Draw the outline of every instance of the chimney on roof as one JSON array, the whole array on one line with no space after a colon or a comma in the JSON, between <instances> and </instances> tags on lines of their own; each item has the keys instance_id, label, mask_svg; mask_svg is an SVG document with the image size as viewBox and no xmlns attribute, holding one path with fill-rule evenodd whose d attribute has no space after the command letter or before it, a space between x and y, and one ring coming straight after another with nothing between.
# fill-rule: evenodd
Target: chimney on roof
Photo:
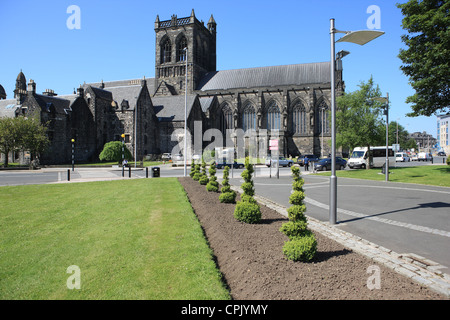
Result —
<instances>
[{"instance_id":1,"label":"chimney on roof","mask_svg":"<svg viewBox=\"0 0 450 320\"><path fill-rule=\"evenodd\" d=\"M84 93L84 90L82 86L80 85L79 89L78 87L77 90L77 94L79 97L83 97Z\"/></svg>"},{"instance_id":2,"label":"chimney on roof","mask_svg":"<svg viewBox=\"0 0 450 320\"><path fill-rule=\"evenodd\" d=\"M55 90L50 89L46 89L45 92L42 93L43 95L53 97L53 96L57 96L57 94L53 91Z\"/></svg>"},{"instance_id":3,"label":"chimney on roof","mask_svg":"<svg viewBox=\"0 0 450 320\"><path fill-rule=\"evenodd\" d=\"M28 83L28 87L27 89L28 93L35 94L36 92L36 82L35 84L34 80L30 79L30 82Z\"/></svg>"}]
</instances>

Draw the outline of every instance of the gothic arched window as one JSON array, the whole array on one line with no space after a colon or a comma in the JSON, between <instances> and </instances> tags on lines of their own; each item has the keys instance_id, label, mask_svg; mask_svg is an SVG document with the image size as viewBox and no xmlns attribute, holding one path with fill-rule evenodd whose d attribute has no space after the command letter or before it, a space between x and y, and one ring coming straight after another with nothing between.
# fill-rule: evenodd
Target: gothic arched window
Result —
<instances>
[{"instance_id":1,"label":"gothic arched window","mask_svg":"<svg viewBox=\"0 0 450 320\"><path fill-rule=\"evenodd\" d=\"M330 132L329 109L327 104L323 100L319 105L316 110L317 116L316 118L317 120L318 133L322 133L323 129L323 133L327 134L331 133Z\"/></svg>"},{"instance_id":2,"label":"gothic arched window","mask_svg":"<svg viewBox=\"0 0 450 320\"><path fill-rule=\"evenodd\" d=\"M243 111L242 122L242 128L244 131L251 130L255 130L257 126L256 123L256 115L254 107L253 107L251 103L247 104Z\"/></svg>"},{"instance_id":3,"label":"gothic arched window","mask_svg":"<svg viewBox=\"0 0 450 320\"><path fill-rule=\"evenodd\" d=\"M186 37L182 36L179 40L177 44L177 58L176 56L177 61L186 61L186 51L183 49L187 48L187 42Z\"/></svg>"},{"instance_id":4,"label":"gothic arched window","mask_svg":"<svg viewBox=\"0 0 450 320\"><path fill-rule=\"evenodd\" d=\"M231 107L227 104L225 104L220 111L219 128L223 134L225 134L227 129L233 129L233 113Z\"/></svg>"},{"instance_id":5,"label":"gothic arched window","mask_svg":"<svg viewBox=\"0 0 450 320\"><path fill-rule=\"evenodd\" d=\"M281 117L279 108L276 102L272 101L269 105L269 106L267 110L267 129L270 130L280 130L281 126Z\"/></svg>"},{"instance_id":6,"label":"gothic arched window","mask_svg":"<svg viewBox=\"0 0 450 320\"><path fill-rule=\"evenodd\" d=\"M302 103L299 103L294 106L292 115L293 127L293 133L298 134L302 134L307 133L307 120L306 110Z\"/></svg>"},{"instance_id":7,"label":"gothic arched window","mask_svg":"<svg viewBox=\"0 0 450 320\"><path fill-rule=\"evenodd\" d=\"M167 38L162 42L161 49L161 63L166 63L171 62L171 55L172 45L169 39Z\"/></svg>"}]
</instances>

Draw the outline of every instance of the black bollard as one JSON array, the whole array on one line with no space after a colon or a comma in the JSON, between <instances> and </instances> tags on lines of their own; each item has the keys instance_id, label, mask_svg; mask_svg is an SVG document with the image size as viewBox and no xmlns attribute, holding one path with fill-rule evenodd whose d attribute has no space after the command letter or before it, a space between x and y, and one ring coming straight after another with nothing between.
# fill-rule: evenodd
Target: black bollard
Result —
<instances>
[{"instance_id":1,"label":"black bollard","mask_svg":"<svg viewBox=\"0 0 450 320\"><path fill-rule=\"evenodd\" d=\"M129 168L129 178L131 178L131 165Z\"/></svg>"},{"instance_id":2,"label":"black bollard","mask_svg":"<svg viewBox=\"0 0 450 320\"><path fill-rule=\"evenodd\" d=\"M148 178L148 167L146 167L146 178Z\"/></svg>"},{"instance_id":3,"label":"black bollard","mask_svg":"<svg viewBox=\"0 0 450 320\"><path fill-rule=\"evenodd\" d=\"M70 181L70 169L68 169L67 172L67 180Z\"/></svg>"},{"instance_id":4,"label":"black bollard","mask_svg":"<svg viewBox=\"0 0 450 320\"><path fill-rule=\"evenodd\" d=\"M122 164L122 177L124 177L124 166Z\"/></svg>"}]
</instances>

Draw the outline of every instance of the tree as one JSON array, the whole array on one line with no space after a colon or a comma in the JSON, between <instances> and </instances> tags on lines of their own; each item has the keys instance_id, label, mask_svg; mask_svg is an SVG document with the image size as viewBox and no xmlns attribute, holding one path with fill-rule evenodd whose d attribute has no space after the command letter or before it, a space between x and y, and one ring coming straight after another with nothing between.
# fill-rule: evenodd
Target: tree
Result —
<instances>
[{"instance_id":1,"label":"tree","mask_svg":"<svg viewBox=\"0 0 450 320\"><path fill-rule=\"evenodd\" d=\"M23 150L29 150L32 156L32 159L37 157L47 149L50 144L50 141L47 135L47 127L41 123L39 119L34 118L30 118L26 119L22 117L18 117L19 121L19 130L21 133L22 138L21 141Z\"/></svg>"},{"instance_id":2,"label":"tree","mask_svg":"<svg viewBox=\"0 0 450 320\"><path fill-rule=\"evenodd\" d=\"M122 154L124 152L124 158L128 160L132 160L132 156L131 153L126 146L120 141L112 141L105 144L103 149L98 158L102 161L115 161L119 163L120 164L122 160ZM122 146L123 144L124 150L122 153Z\"/></svg>"},{"instance_id":3,"label":"tree","mask_svg":"<svg viewBox=\"0 0 450 320\"><path fill-rule=\"evenodd\" d=\"M28 118L22 117L17 117L13 118L0 118L0 152L5 154L5 159L4 166L8 167L8 155L10 152L23 151L27 150L32 154L32 158L34 158L44 151L50 143L47 134L47 128L37 119L32 117Z\"/></svg>"},{"instance_id":4,"label":"tree","mask_svg":"<svg viewBox=\"0 0 450 320\"><path fill-rule=\"evenodd\" d=\"M372 76L367 83L362 82L358 85L360 89L349 93L345 93L341 96L337 98L336 127L336 145L348 148L351 150L355 147L360 146L364 146L368 147L385 143L385 135L383 129L381 104L373 100L373 98L382 96L378 85L375 87ZM369 165L365 166L369 169ZM369 160L368 164L372 161Z\"/></svg>"},{"instance_id":5,"label":"tree","mask_svg":"<svg viewBox=\"0 0 450 320\"><path fill-rule=\"evenodd\" d=\"M450 112L450 41L450 33L448 28L450 24L449 12L450 8L450 0L410 0L405 3L396 5L403 13L402 27L410 34L402 35L401 39L408 49L400 49L399 57L404 64L399 68L409 77L410 84L415 91L414 95L407 97L406 102L411 104L412 112L407 116L430 116L438 112Z\"/></svg>"},{"instance_id":6,"label":"tree","mask_svg":"<svg viewBox=\"0 0 450 320\"><path fill-rule=\"evenodd\" d=\"M19 140L18 128L15 124L15 118L0 118L0 152L5 155L4 166L7 167L9 162L8 156L10 152L13 152L19 149L20 145Z\"/></svg>"}]
</instances>

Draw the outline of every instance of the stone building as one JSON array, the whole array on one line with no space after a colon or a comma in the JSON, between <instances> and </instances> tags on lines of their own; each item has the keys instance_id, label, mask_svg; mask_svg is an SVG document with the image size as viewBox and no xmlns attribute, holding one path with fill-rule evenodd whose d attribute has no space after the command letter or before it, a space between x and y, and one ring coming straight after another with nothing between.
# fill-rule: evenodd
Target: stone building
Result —
<instances>
[{"instance_id":1,"label":"stone building","mask_svg":"<svg viewBox=\"0 0 450 320\"><path fill-rule=\"evenodd\" d=\"M325 62L217 71L216 37L217 25L212 15L206 25L197 19L193 9L190 16L181 18L173 15L170 20L161 20L157 15L154 27L156 43L155 54L155 77L151 79L137 79L83 84L74 94L57 96L51 89L37 95L36 84L31 80L27 85L24 74L20 73L16 81L15 100L5 100L6 94L0 91L0 115L13 116L25 115L29 112L39 112L42 122L49 121L49 135L52 145L41 160L47 163L69 163L71 158L71 138L76 140L76 161L90 161L96 159L106 142L121 139L121 135L125 133L125 142L132 153L139 160L148 155L157 156L162 153L184 151L179 149L184 136L185 102L188 113L188 126L192 145L194 137L194 125L200 123L203 132L214 127L221 132L224 141L247 148L254 147L245 135L239 133L251 133L265 142L255 147L268 150L267 140L276 137L279 141L280 154L284 156L305 154L328 155L330 151L329 141L331 137L329 120L330 98L330 62ZM345 89L341 69L336 71L336 88L338 93Z\"/></svg>"}]
</instances>

